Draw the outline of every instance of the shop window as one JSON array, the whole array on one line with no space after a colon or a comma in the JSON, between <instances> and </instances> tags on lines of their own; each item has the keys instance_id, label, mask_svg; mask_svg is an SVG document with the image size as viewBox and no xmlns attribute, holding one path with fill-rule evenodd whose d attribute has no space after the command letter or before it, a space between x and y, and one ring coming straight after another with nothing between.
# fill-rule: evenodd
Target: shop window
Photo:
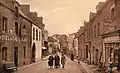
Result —
<instances>
[{"instance_id":1,"label":"shop window","mask_svg":"<svg viewBox=\"0 0 120 73\"><path fill-rule=\"evenodd\" d=\"M18 22L15 22L15 32L18 37Z\"/></svg>"},{"instance_id":2,"label":"shop window","mask_svg":"<svg viewBox=\"0 0 120 73\"><path fill-rule=\"evenodd\" d=\"M36 28L36 40L38 40L38 30Z\"/></svg>"},{"instance_id":3,"label":"shop window","mask_svg":"<svg viewBox=\"0 0 120 73\"><path fill-rule=\"evenodd\" d=\"M3 47L2 50L2 61L7 61L7 47Z\"/></svg>"},{"instance_id":4,"label":"shop window","mask_svg":"<svg viewBox=\"0 0 120 73\"><path fill-rule=\"evenodd\" d=\"M33 40L35 40L35 28L33 26Z\"/></svg>"}]
</instances>

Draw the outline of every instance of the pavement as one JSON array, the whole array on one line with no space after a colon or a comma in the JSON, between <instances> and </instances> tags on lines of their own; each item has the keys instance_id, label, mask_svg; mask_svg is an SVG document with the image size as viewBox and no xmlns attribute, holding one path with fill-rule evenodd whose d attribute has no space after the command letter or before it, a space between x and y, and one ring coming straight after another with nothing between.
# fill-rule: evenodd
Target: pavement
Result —
<instances>
[{"instance_id":1,"label":"pavement","mask_svg":"<svg viewBox=\"0 0 120 73\"><path fill-rule=\"evenodd\" d=\"M64 69L60 67L60 68L55 69L55 68L50 69L47 64L48 60L47 61L48 57L44 58L40 61L34 64L26 66L26 67L19 68L17 72L15 73L87 73L85 69L79 64L75 62L70 60L70 58L66 56L66 61L65 68ZM61 57L61 54L58 55Z\"/></svg>"},{"instance_id":2,"label":"pavement","mask_svg":"<svg viewBox=\"0 0 120 73\"><path fill-rule=\"evenodd\" d=\"M98 66L94 65L88 65L87 63L81 62L80 63L82 66L87 72L88 73L100 73L98 70ZM120 72L118 72L116 67L113 68L113 73L120 73ZM103 73L105 72L100 72Z\"/></svg>"}]
</instances>

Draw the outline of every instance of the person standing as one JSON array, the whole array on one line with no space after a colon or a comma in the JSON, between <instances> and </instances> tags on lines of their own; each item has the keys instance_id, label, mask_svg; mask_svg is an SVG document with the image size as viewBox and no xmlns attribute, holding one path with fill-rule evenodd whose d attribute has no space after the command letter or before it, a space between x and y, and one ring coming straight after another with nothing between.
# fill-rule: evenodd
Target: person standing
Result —
<instances>
[{"instance_id":1,"label":"person standing","mask_svg":"<svg viewBox=\"0 0 120 73\"><path fill-rule=\"evenodd\" d=\"M66 59L63 53L61 59L62 68L64 68L65 63Z\"/></svg>"},{"instance_id":2,"label":"person standing","mask_svg":"<svg viewBox=\"0 0 120 73\"><path fill-rule=\"evenodd\" d=\"M71 57L72 62L74 60L74 56L72 52Z\"/></svg>"},{"instance_id":3,"label":"person standing","mask_svg":"<svg viewBox=\"0 0 120 73\"><path fill-rule=\"evenodd\" d=\"M54 57L55 61L55 68L61 67L60 66L60 61L59 63L60 59L60 58L56 52L55 59Z\"/></svg>"},{"instance_id":4,"label":"person standing","mask_svg":"<svg viewBox=\"0 0 120 73\"><path fill-rule=\"evenodd\" d=\"M53 66L53 64L54 58L52 54L51 55L48 59L49 60L48 63L49 67L50 65L50 70Z\"/></svg>"}]
</instances>

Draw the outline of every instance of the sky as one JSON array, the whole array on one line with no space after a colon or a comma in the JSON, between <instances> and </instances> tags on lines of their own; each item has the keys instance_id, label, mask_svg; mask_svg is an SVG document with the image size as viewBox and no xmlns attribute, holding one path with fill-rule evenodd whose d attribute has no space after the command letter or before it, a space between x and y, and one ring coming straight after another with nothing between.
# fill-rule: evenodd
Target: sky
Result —
<instances>
[{"instance_id":1,"label":"sky","mask_svg":"<svg viewBox=\"0 0 120 73\"><path fill-rule=\"evenodd\" d=\"M45 29L47 29L49 33L49 35L56 34L56 33L59 34L68 34L72 33L77 32L81 25L82 27L83 25L84 20L88 20L89 15L90 11L95 12L96 10L95 11L96 5L99 3L97 2L102 2L106 0L16 0L22 4L29 4L31 7L31 11L39 13L38 14L38 16L42 16L44 19L43 23L45 24Z\"/></svg>"}]
</instances>

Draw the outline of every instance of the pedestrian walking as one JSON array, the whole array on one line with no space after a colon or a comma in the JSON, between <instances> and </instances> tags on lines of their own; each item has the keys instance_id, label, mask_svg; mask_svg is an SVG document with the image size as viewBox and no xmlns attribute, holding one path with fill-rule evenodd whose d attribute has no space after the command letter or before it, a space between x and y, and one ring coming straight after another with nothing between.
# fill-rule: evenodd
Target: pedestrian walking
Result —
<instances>
[{"instance_id":1,"label":"pedestrian walking","mask_svg":"<svg viewBox=\"0 0 120 73\"><path fill-rule=\"evenodd\" d=\"M61 67L60 66L60 58L56 52L56 54L54 59L55 61L55 68Z\"/></svg>"},{"instance_id":2,"label":"pedestrian walking","mask_svg":"<svg viewBox=\"0 0 120 73\"><path fill-rule=\"evenodd\" d=\"M74 60L74 56L72 52L71 57L72 62Z\"/></svg>"},{"instance_id":3,"label":"pedestrian walking","mask_svg":"<svg viewBox=\"0 0 120 73\"><path fill-rule=\"evenodd\" d=\"M66 59L63 53L61 59L62 68L64 68L65 63Z\"/></svg>"},{"instance_id":4,"label":"pedestrian walking","mask_svg":"<svg viewBox=\"0 0 120 73\"><path fill-rule=\"evenodd\" d=\"M51 55L48 59L49 61L48 62L49 67L50 65L50 70L53 66L54 58L52 54Z\"/></svg>"}]
</instances>

